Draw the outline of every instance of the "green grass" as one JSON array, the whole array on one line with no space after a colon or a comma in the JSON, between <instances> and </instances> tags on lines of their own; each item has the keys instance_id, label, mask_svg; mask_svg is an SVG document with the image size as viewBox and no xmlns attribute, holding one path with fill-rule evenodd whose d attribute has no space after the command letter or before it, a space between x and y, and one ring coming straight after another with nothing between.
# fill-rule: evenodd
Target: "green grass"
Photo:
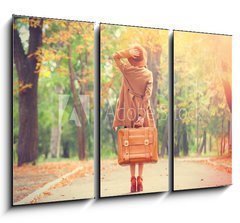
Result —
<instances>
[{"instance_id":1,"label":"green grass","mask_svg":"<svg viewBox=\"0 0 240 223\"><path fill-rule=\"evenodd\" d=\"M54 158L48 157L50 158L45 158L45 154L44 156L43 154L39 156L36 162L37 164L51 162L59 162L74 161L78 161L79 159L77 155L67 158L60 157L58 158ZM14 143L13 148L13 164L16 165L18 160L17 155L16 149L16 145ZM87 160L93 160L93 156L89 156Z\"/></svg>"},{"instance_id":2,"label":"green grass","mask_svg":"<svg viewBox=\"0 0 240 223\"><path fill-rule=\"evenodd\" d=\"M58 157L60 158L45 158L45 156L43 155L41 156L39 156L37 160L37 163L41 163L52 162L58 162L71 161L75 161L79 160L78 156L74 156L69 158Z\"/></svg>"},{"instance_id":3,"label":"green grass","mask_svg":"<svg viewBox=\"0 0 240 223\"><path fill-rule=\"evenodd\" d=\"M208 150L205 155L203 151L202 154L199 156L198 155L196 152L193 152L189 151L189 153L187 157L210 157L218 156L217 150L216 152L215 150L210 152ZM180 152L180 157L185 157L183 155L183 151Z\"/></svg>"},{"instance_id":4,"label":"green grass","mask_svg":"<svg viewBox=\"0 0 240 223\"><path fill-rule=\"evenodd\" d=\"M100 159L113 159L117 158L117 154L112 151L111 149L105 149L107 148L101 150L101 155Z\"/></svg>"}]
</instances>

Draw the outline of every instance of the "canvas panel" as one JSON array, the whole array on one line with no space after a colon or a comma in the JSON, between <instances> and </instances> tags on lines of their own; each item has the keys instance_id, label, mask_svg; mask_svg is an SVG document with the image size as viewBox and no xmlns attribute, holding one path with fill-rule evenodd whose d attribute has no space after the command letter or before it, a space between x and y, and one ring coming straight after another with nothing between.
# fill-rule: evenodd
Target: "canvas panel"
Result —
<instances>
[{"instance_id":1,"label":"canvas panel","mask_svg":"<svg viewBox=\"0 0 240 223\"><path fill-rule=\"evenodd\" d=\"M100 197L106 197L132 195L168 191L168 30L150 28L105 24L100 24L100 89L101 93L100 108ZM149 126L155 126L157 130L157 146L158 162L154 163L145 163L145 152L153 144L154 131L148 134L149 147L145 148L142 144L144 140L144 132L133 127L133 123L141 112L135 107L143 102L141 97L149 98L145 102L148 108L152 108L152 114L148 113L150 117L144 117L144 127ZM119 158L122 154L129 155L130 162L135 162L135 177L139 176L139 167L138 163L144 163L142 176L143 190L141 191L131 192L131 181L130 164L123 165L119 165L121 162ZM145 49L136 51L140 53L136 56L141 62L134 62L129 56L129 51L137 46ZM129 128L132 128L128 133L129 139L121 142L122 132ZM128 85L122 88L122 86L127 77ZM149 71L152 76L152 82L147 84L150 78ZM123 113L126 115L121 122ZM122 114L121 110L122 108L126 109ZM142 60L147 60L146 65ZM128 86L129 92L125 92ZM145 51L145 55L141 53ZM124 129L124 126L129 127Z\"/></svg>"},{"instance_id":2,"label":"canvas panel","mask_svg":"<svg viewBox=\"0 0 240 223\"><path fill-rule=\"evenodd\" d=\"M13 205L21 205L94 198L93 167L93 106L94 60L93 56L94 40L94 23L22 16L14 16L13 21L13 145Z\"/></svg>"},{"instance_id":3,"label":"canvas panel","mask_svg":"<svg viewBox=\"0 0 240 223\"><path fill-rule=\"evenodd\" d=\"M232 95L231 91L232 85L232 36L192 32L174 31L174 116L174 137L173 141L174 169L174 190L184 190L224 186L232 184Z\"/></svg>"}]
</instances>

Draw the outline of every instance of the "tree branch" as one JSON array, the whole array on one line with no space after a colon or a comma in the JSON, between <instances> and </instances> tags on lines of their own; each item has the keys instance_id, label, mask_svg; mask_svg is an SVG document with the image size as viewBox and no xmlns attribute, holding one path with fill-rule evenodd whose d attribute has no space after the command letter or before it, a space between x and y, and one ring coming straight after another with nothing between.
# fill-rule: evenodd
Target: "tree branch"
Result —
<instances>
[{"instance_id":1,"label":"tree branch","mask_svg":"<svg viewBox=\"0 0 240 223\"><path fill-rule=\"evenodd\" d=\"M70 85L73 95L74 102L74 106L76 110L77 114L80 119L81 124L87 123L86 122L86 115L79 97L79 95L76 90L74 83L75 79L75 74L72 63L72 52L70 44L67 45L68 53L68 64L70 75Z\"/></svg>"}]
</instances>

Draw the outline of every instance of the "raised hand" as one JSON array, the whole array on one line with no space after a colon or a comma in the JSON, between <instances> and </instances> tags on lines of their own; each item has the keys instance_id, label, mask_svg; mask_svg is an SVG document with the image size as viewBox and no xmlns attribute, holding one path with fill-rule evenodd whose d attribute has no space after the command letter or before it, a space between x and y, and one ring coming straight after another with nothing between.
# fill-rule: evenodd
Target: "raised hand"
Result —
<instances>
[{"instance_id":1,"label":"raised hand","mask_svg":"<svg viewBox=\"0 0 240 223\"><path fill-rule=\"evenodd\" d=\"M129 50L129 53L131 57L135 59L135 58L139 57L140 53L137 49L132 48L132 49Z\"/></svg>"}]
</instances>

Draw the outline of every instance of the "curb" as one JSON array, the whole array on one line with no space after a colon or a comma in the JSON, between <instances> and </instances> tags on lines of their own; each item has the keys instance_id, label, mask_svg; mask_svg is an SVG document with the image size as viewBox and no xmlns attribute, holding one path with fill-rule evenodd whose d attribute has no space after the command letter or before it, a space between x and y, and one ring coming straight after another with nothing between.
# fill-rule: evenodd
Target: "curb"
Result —
<instances>
[{"instance_id":1,"label":"curb","mask_svg":"<svg viewBox=\"0 0 240 223\"><path fill-rule=\"evenodd\" d=\"M69 177L77 172L84 169L83 168L82 166L81 166L66 174L57 179L46 184L41 188L38 189L27 196L21 200L13 204L14 206L21 205L31 204L33 200L40 196L41 195L45 192L47 191L52 187Z\"/></svg>"}]
</instances>

